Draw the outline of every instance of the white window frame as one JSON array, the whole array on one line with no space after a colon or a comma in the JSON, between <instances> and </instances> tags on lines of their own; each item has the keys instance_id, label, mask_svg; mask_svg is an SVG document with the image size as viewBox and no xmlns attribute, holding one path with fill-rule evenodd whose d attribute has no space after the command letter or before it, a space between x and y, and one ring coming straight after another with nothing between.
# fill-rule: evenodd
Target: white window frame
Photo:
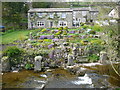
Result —
<instances>
[{"instance_id":1,"label":"white window frame","mask_svg":"<svg viewBox=\"0 0 120 90\"><path fill-rule=\"evenodd\" d=\"M50 13L49 17L51 18L55 18L54 17L53 13Z\"/></svg>"},{"instance_id":2,"label":"white window frame","mask_svg":"<svg viewBox=\"0 0 120 90\"><path fill-rule=\"evenodd\" d=\"M44 27L45 26L45 22L43 21L37 21L37 26L40 27Z\"/></svg>"},{"instance_id":3,"label":"white window frame","mask_svg":"<svg viewBox=\"0 0 120 90\"><path fill-rule=\"evenodd\" d=\"M40 12L36 14L40 17L42 17L42 13Z\"/></svg>"},{"instance_id":4,"label":"white window frame","mask_svg":"<svg viewBox=\"0 0 120 90\"><path fill-rule=\"evenodd\" d=\"M87 14L87 12L86 11L82 11L82 16L86 16Z\"/></svg>"},{"instance_id":5,"label":"white window frame","mask_svg":"<svg viewBox=\"0 0 120 90\"><path fill-rule=\"evenodd\" d=\"M62 13L61 18L66 18L66 13Z\"/></svg>"}]
</instances>

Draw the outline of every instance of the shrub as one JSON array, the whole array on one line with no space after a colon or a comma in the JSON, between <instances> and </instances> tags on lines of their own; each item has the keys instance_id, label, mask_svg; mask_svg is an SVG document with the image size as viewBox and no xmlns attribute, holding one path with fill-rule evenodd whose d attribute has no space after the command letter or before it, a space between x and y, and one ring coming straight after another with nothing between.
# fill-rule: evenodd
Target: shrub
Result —
<instances>
[{"instance_id":1,"label":"shrub","mask_svg":"<svg viewBox=\"0 0 120 90\"><path fill-rule=\"evenodd\" d=\"M62 31L60 31L55 34L55 35L59 35L62 34Z\"/></svg>"},{"instance_id":2,"label":"shrub","mask_svg":"<svg viewBox=\"0 0 120 90\"><path fill-rule=\"evenodd\" d=\"M99 60L99 56L95 55L97 54L93 54L89 56L88 55L88 60L91 62L95 62Z\"/></svg>"},{"instance_id":3,"label":"shrub","mask_svg":"<svg viewBox=\"0 0 120 90\"><path fill-rule=\"evenodd\" d=\"M91 44L93 45L89 45L87 48L88 52L88 55L96 54L105 49L106 48L102 45L98 44Z\"/></svg>"},{"instance_id":4,"label":"shrub","mask_svg":"<svg viewBox=\"0 0 120 90\"><path fill-rule=\"evenodd\" d=\"M67 31L63 31L63 35L67 35Z\"/></svg>"},{"instance_id":5,"label":"shrub","mask_svg":"<svg viewBox=\"0 0 120 90\"><path fill-rule=\"evenodd\" d=\"M81 26L84 26L84 23L80 23Z\"/></svg>"},{"instance_id":6,"label":"shrub","mask_svg":"<svg viewBox=\"0 0 120 90\"><path fill-rule=\"evenodd\" d=\"M91 28L95 31L101 31L102 29L102 27L98 25L95 25Z\"/></svg>"},{"instance_id":7,"label":"shrub","mask_svg":"<svg viewBox=\"0 0 120 90\"><path fill-rule=\"evenodd\" d=\"M7 55L10 61L10 65L13 66L19 63L20 63L20 61L24 58L22 57L24 53L24 50L15 46L11 46L13 47L9 47L3 52L5 56L6 55Z\"/></svg>"},{"instance_id":8,"label":"shrub","mask_svg":"<svg viewBox=\"0 0 120 90\"><path fill-rule=\"evenodd\" d=\"M80 41L82 45L87 45L88 43L88 41L86 40L82 40Z\"/></svg>"},{"instance_id":9,"label":"shrub","mask_svg":"<svg viewBox=\"0 0 120 90\"><path fill-rule=\"evenodd\" d=\"M48 30L45 28L40 31L42 32L46 32Z\"/></svg>"},{"instance_id":10,"label":"shrub","mask_svg":"<svg viewBox=\"0 0 120 90\"><path fill-rule=\"evenodd\" d=\"M25 65L25 69L29 70L33 68L33 64L28 63Z\"/></svg>"},{"instance_id":11,"label":"shrub","mask_svg":"<svg viewBox=\"0 0 120 90\"><path fill-rule=\"evenodd\" d=\"M97 44L101 45L103 41L101 39L97 39L95 40L91 40L91 44Z\"/></svg>"},{"instance_id":12,"label":"shrub","mask_svg":"<svg viewBox=\"0 0 120 90\"><path fill-rule=\"evenodd\" d=\"M67 26L62 29L67 30L68 30L68 27Z\"/></svg>"},{"instance_id":13,"label":"shrub","mask_svg":"<svg viewBox=\"0 0 120 90\"><path fill-rule=\"evenodd\" d=\"M88 34L96 34L96 31L92 30L88 32L90 33Z\"/></svg>"},{"instance_id":14,"label":"shrub","mask_svg":"<svg viewBox=\"0 0 120 90\"><path fill-rule=\"evenodd\" d=\"M90 25L86 25L82 26L83 29L87 29L89 26Z\"/></svg>"},{"instance_id":15,"label":"shrub","mask_svg":"<svg viewBox=\"0 0 120 90\"><path fill-rule=\"evenodd\" d=\"M49 39L44 39L44 42L51 42L53 40Z\"/></svg>"},{"instance_id":16,"label":"shrub","mask_svg":"<svg viewBox=\"0 0 120 90\"><path fill-rule=\"evenodd\" d=\"M63 30L63 27L59 27L61 28L58 28L58 30Z\"/></svg>"}]
</instances>

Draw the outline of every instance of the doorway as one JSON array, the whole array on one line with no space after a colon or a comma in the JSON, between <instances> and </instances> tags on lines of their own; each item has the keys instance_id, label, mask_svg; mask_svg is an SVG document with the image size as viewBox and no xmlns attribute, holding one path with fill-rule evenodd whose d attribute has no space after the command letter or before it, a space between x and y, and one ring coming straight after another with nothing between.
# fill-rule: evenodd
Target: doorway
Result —
<instances>
[{"instance_id":1,"label":"doorway","mask_svg":"<svg viewBox=\"0 0 120 90\"><path fill-rule=\"evenodd\" d=\"M50 28L52 28L53 24L53 22L50 22Z\"/></svg>"}]
</instances>

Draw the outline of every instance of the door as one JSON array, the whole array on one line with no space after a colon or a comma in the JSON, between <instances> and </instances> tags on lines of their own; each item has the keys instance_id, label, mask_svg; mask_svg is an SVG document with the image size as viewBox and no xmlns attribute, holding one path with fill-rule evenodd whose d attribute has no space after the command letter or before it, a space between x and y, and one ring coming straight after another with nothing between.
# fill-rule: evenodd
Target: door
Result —
<instances>
[{"instance_id":1,"label":"door","mask_svg":"<svg viewBox=\"0 0 120 90\"><path fill-rule=\"evenodd\" d=\"M50 28L52 28L53 24L53 22L50 22Z\"/></svg>"}]
</instances>

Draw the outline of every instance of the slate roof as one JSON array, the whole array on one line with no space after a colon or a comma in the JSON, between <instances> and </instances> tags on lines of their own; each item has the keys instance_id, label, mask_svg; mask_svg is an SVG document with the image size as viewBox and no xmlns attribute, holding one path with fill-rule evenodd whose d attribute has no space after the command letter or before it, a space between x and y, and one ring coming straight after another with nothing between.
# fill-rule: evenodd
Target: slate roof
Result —
<instances>
[{"instance_id":1,"label":"slate roof","mask_svg":"<svg viewBox=\"0 0 120 90\"><path fill-rule=\"evenodd\" d=\"M29 12L66 12L79 11L98 11L96 9L82 8L33 8L28 11Z\"/></svg>"}]
</instances>

